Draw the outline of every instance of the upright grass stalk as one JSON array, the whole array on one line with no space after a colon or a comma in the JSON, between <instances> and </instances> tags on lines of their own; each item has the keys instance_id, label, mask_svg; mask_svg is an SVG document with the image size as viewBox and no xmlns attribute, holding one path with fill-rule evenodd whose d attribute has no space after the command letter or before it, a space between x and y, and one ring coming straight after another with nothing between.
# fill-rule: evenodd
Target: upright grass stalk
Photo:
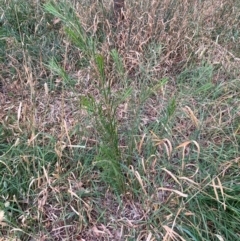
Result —
<instances>
[{"instance_id":1,"label":"upright grass stalk","mask_svg":"<svg viewBox=\"0 0 240 241\"><path fill-rule=\"evenodd\" d=\"M118 130L116 115L116 111L119 104L131 93L129 89L125 93L121 93L120 97L114 97L111 90L111 82L107 77L105 73L106 69L104 58L101 54L97 54L96 46L97 46L96 40L85 32L72 8L64 2L56 3L51 2L44 5L45 10L61 20L64 26L65 33L75 46L79 48L85 56L87 61L94 61L98 78L98 88L101 95L99 103L92 96L85 96L81 98L81 105L88 110L88 111L96 121L96 128L100 136L100 144L95 164L100 168L104 181L111 185L114 190L118 193L122 193L124 190L124 177L121 166L121 154L119 149ZM64 82L69 82L70 78L60 65L53 60L48 65L51 70L62 77ZM118 53L115 49L111 51L111 56L116 66L116 71L122 78L124 74L123 64Z\"/></svg>"},{"instance_id":2,"label":"upright grass stalk","mask_svg":"<svg viewBox=\"0 0 240 241\"><path fill-rule=\"evenodd\" d=\"M124 176L122 170L122 166L121 153L119 149L118 126L116 115L117 108L122 101L126 99L131 92L131 89L126 90L120 97L114 97L111 92L111 84L110 80L106 77L105 73L105 69L104 57L101 55L96 55L95 59L96 67L98 72L99 78L99 89L102 96L101 101L97 102L94 98L90 96L86 96L82 98L81 103L89 112L95 116L96 124L97 129L100 135L100 140L99 152L96 158L96 164L102 171L102 176L105 182L107 182L117 193L121 193L125 190L125 185Z\"/></svg>"},{"instance_id":3,"label":"upright grass stalk","mask_svg":"<svg viewBox=\"0 0 240 241\"><path fill-rule=\"evenodd\" d=\"M122 173L121 166L121 154L119 148L118 134L117 127L116 113L117 105L114 103L116 98L112 98L111 94L111 90L110 81L106 77L105 72L104 59L102 55L97 55L95 60L99 74L100 80L99 84L100 90L103 95L103 100L98 104L96 109L98 118L97 121L100 126L101 130L101 138L102 142L100 145L100 151L97 157L97 164L103 169L102 173L105 181L109 183L114 189L118 193L124 191L124 177Z\"/></svg>"}]
</instances>

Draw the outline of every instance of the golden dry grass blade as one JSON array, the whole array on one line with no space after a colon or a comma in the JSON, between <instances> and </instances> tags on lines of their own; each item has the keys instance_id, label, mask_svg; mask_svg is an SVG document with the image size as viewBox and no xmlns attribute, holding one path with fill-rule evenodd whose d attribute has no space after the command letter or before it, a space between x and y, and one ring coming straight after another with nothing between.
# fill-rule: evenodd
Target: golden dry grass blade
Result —
<instances>
[{"instance_id":1,"label":"golden dry grass blade","mask_svg":"<svg viewBox=\"0 0 240 241\"><path fill-rule=\"evenodd\" d=\"M171 228L165 225L162 227L165 229L166 233L163 238L163 241L178 241L180 239L182 241L187 241L183 238Z\"/></svg>"},{"instance_id":2,"label":"golden dry grass blade","mask_svg":"<svg viewBox=\"0 0 240 241\"><path fill-rule=\"evenodd\" d=\"M146 196L147 196L147 193L143 183L143 181L139 173L137 172L139 171L134 171L134 173L143 191Z\"/></svg>"},{"instance_id":3,"label":"golden dry grass blade","mask_svg":"<svg viewBox=\"0 0 240 241\"><path fill-rule=\"evenodd\" d=\"M199 121L189 106L185 106L185 108L183 108L183 109L188 116L189 116L196 128L199 128Z\"/></svg>"},{"instance_id":4,"label":"golden dry grass blade","mask_svg":"<svg viewBox=\"0 0 240 241\"><path fill-rule=\"evenodd\" d=\"M144 133L138 146L138 149L139 155L142 151L142 147L144 142L145 136L146 138L146 133Z\"/></svg>"},{"instance_id":5,"label":"golden dry grass blade","mask_svg":"<svg viewBox=\"0 0 240 241\"><path fill-rule=\"evenodd\" d=\"M0 164L1 162L5 167L6 165L6 167L12 175L13 175L13 174L10 168L9 167L4 161L0 160Z\"/></svg>"},{"instance_id":6,"label":"golden dry grass blade","mask_svg":"<svg viewBox=\"0 0 240 241\"><path fill-rule=\"evenodd\" d=\"M226 209L225 196L222 184L219 178L220 177L217 177L212 180L212 185L211 185L213 188L215 195L217 201L223 205L225 211ZM218 190L219 189L220 189L221 194L223 201L223 202L219 199ZM215 180L217 180L218 184L215 183Z\"/></svg>"},{"instance_id":7,"label":"golden dry grass blade","mask_svg":"<svg viewBox=\"0 0 240 241\"><path fill-rule=\"evenodd\" d=\"M176 149L183 148L182 153L182 159L186 158L185 157L185 153L186 149L187 148L189 144L193 143L197 148L197 153L199 158L200 151L200 147L198 143L196 141L192 140L191 141L187 141L183 143L176 147Z\"/></svg>"},{"instance_id":8,"label":"golden dry grass blade","mask_svg":"<svg viewBox=\"0 0 240 241\"><path fill-rule=\"evenodd\" d=\"M162 139L159 138L154 132L150 131L153 136L153 141L154 141L156 146L159 146L164 145L165 149L167 153L168 159L170 159L172 154L173 149L172 146L171 142L166 138Z\"/></svg>"},{"instance_id":9,"label":"golden dry grass blade","mask_svg":"<svg viewBox=\"0 0 240 241\"><path fill-rule=\"evenodd\" d=\"M162 168L162 170L168 173L175 181L177 183L181 186L181 184L178 180L176 176L171 172L165 168Z\"/></svg>"},{"instance_id":10,"label":"golden dry grass blade","mask_svg":"<svg viewBox=\"0 0 240 241\"><path fill-rule=\"evenodd\" d=\"M172 192L180 196L180 197L184 197L184 198L188 197L188 194L185 194L177 190L169 188L160 187L156 189L161 190Z\"/></svg>"},{"instance_id":11,"label":"golden dry grass blade","mask_svg":"<svg viewBox=\"0 0 240 241\"><path fill-rule=\"evenodd\" d=\"M186 177L179 177L180 180L184 180L200 188L200 184L193 181L193 180Z\"/></svg>"}]
</instances>

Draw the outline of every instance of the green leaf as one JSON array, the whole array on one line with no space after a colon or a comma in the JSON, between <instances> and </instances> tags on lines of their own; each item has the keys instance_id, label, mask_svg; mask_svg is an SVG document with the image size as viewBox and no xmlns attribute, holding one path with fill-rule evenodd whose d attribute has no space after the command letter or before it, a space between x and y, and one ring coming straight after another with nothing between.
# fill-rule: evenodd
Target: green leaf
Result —
<instances>
[{"instance_id":1,"label":"green leaf","mask_svg":"<svg viewBox=\"0 0 240 241\"><path fill-rule=\"evenodd\" d=\"M98 54L99 55L96 55L95 59L99 73L102 80L105 81L105 76L104 61L104 57L102 55Z\"/></svg>"},{"instance_id":2,"label":"green leaf","mask_svg":"<svg viewBox=\"0 0 240 241\"><path fill-rule=\"evenodd\" d=\"M86 108L88 112L94 113L96 110L96 106L95 101L92 96L82 96L80 100L80 102L81 106L85 108L85 110Z\"/></svg>"}]
</instances>

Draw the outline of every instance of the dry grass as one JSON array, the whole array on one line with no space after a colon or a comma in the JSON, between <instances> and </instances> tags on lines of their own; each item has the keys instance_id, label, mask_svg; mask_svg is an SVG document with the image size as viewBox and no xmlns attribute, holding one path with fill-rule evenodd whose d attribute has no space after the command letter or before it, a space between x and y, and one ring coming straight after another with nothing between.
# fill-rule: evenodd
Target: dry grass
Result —
<instances>
[{"instance_id":1,"label":"dry grass","mask_svg":"<svg viewBox=\"0 0 240 241\"><path fill-rule=\"evenodd\" d=\"M7 2L0 0L2 20L0 27L0 46L4 46L4 57L0 64L0 74L2 85L0 93L0 198L0 240L149 240L232 240L234 234L239 238L239 230L235 226L239 220L237 213L240 198L238 193L239 175L239 64L240 60L239 43L239 7L237 1L181 1L126 1L126 7L124 21L119 22L117 27L113 27L110 1L72 1L81 25L88 35L96 38L97 50L105 59L105 74L111 88L111 98L118 100L128 89L130 94L116 107L117 132L125 187L123 194L117 195L101 177L102 169L96 165L104 135L96 123L97 115L92 115L82 106L81 97L92 96L97 104L104 99L99 85L100 75L94 58L88 58L71 43L64 33L64 26L58 18L44 12L38 1L28 4L23 1L17 6L14 1ZM49 61L53 56L72 81L67 82L49 67ZM224 228L228 220L233 220L233 225L227 232ZM111 53L114 48L119 55L117 64Z\"/></svg>"}]
</instances>

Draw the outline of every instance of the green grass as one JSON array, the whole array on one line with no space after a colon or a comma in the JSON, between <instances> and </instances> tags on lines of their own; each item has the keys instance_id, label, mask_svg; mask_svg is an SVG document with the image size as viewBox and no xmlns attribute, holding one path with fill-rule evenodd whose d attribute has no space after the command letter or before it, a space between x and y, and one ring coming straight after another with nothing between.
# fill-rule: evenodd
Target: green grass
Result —
<instances>
[{"instance_id":1,"label":"green grass","mask_svg":"<svg viewBox=\"0 0 240 241\"><path fill-rule=\"evenodd\" d=\"M240 197L239 193L240 131L239 30L240 6L235 1L204 1L179 3L179 1L126 1L125 20L116 24L113 19L112 6L109 1L81 1L72 1L71 5L66 1L8 1L0 0L0 81L3 85L0 100L0 240L184 240L188 241L213 240L240 240Z\"/></svg>"}]
</instances>

